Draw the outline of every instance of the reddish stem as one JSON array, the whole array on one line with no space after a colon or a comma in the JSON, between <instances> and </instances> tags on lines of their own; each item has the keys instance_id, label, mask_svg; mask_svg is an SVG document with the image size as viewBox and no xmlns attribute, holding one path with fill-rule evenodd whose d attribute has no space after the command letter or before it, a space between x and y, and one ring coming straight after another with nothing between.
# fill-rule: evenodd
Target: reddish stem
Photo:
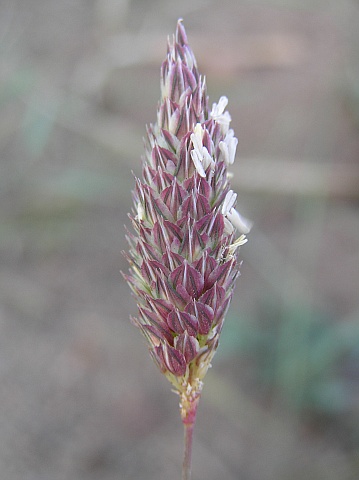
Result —
<instances>
[{"instance_id":1,"label":"reddish stem","mask_svg":"<svg viewBox=\"0 0 359 480\"><path fill-rule=\"evenodd\" d=\"M184 411L182 411L182 420L184 427L184 454L182 470L182 480L191 480L192 454L193 434L196 416L199 396L192 401L188 402Z\"/></svg>"},{"instance_id":2,"label":"reddish stem","mask_svg":"<svg viewBox=\"0 0 359 480\"><path fill-rule=\"evenodd\" d=\"M184 454L182 470L182 480L191 480L192 453L193 433L194 427L194 423L184 423Z\"/></svg>"}]
</instances>

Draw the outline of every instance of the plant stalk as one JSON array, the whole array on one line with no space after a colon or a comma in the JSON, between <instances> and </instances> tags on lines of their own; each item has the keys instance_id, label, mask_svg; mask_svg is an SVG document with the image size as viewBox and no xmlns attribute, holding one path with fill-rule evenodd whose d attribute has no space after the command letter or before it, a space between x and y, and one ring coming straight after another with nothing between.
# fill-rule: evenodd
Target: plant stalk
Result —
<instances>
[{"instance_id":1,"label":"plant stalk","mask_svg":"<svg viewBox=\"0 0 359 480\"><path fill-rule=\"evenodd\" d=\"M193 434L197 411L198 404L200 396L197 392L197 395L189 395L188 397L185 393L182 397L181 410L181 414L182 420L184 427L184 453L182 469L182 480L191 480L192 454Z\"/></svg>"},{"instance_id":2,"label":"plant stalk","mask_svg":"<svg viewBox=\"0 0 359 480\"><path fill-rule=\"evenodd\" d=\"M194 423L184 423L184 454L182 470L182 480L191 480L192 455L192 447L193 439Z\"/></svg>"}]
</instances>

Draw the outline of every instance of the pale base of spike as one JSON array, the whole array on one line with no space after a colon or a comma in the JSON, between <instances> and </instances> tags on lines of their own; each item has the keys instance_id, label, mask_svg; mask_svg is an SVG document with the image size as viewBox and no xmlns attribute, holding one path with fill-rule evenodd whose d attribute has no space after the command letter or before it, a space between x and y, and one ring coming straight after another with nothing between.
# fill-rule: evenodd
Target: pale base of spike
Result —
<instances>
[{"instance_id":1,"label":"pale base of spike","mask_svg":"<svg viewBox=\"0 0 359 480\"><path fill-rule=\"evenodd\" d=\"M199 379L195 379L193 383L188 383L184 386L184 390L180 394L180 410L182 422L185 424L193 424L195 421L196 413L201 393L203 387L203 383Z\"/></svg>"}]
</instances>

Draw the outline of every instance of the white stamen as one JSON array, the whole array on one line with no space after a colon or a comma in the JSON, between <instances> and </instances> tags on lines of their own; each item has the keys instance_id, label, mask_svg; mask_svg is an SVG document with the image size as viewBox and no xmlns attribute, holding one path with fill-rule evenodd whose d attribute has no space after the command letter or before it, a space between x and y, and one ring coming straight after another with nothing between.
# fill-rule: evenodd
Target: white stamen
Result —
<instances>
[{"instance_id":1,"label":"white stamen","mask_svg":"<svg viewBox=\"0 0 359 480\"><path fill-rule=\"evenodd\" d=\"M236 137L232 137L230 140L228 147L229 151L229 164L231 165L234 163L237 145L238 145L238 140Z\"/></svg>"},{"instance_id":2,"label":"white stamen","mask_svg":"<svg viewBox=\"0 0 359 480\"><path fill-rule=\"evenodd\" d=\"M228 98L225 96L221 96L219 100L218 104L214 103L213 102L211 115L213 119L214 118L218 116L222 115L225 109L228 104Z\"/></svg>"},{"instance_id":3,"label":"white stamen","mask_svg":"<svg viewBox=\"0 0 359 480\"><path fill-rule=\"evenodd\" d=\"M231 208L231 210L227 213L227 217L233 225L237 229L244 234L246 234L250 232L252 226L252 222L248 219L242 216L238 211L233 208Z\"/></svg>"},{"instance_id":4,"label":"white stamen","mask_svg":"<svg viewBox=\"0 0 359 480\"><path fill-rule=\"evenodd\" d=\"M225 198L224 201L221 212L226 217L234 205L236 201L237 197L237 194L232 191L234 190L229 190L227 193Z\"/></svg>"},{"instance_id":5,"label":"white stamen","mask_svg":"<svg viewBox=\"0 0 359 480\"><path fill-rule=\"evenodd\" d=\"M219 104L213 103L212 107L212 111L210 113L211 118L224 127L224 130L228 129L231 119L231 117L228 111L224 111L228 103L228 98L224 96L221 96L218 103Z\"/></svg>"},{"instance_id":6,"label":"white stamen","mask_svg":"<svg viewBox=\"0 0 359 480\"><path fill-rule=\"evenodd\" d=\"M194 164L197 171L201 177L206 177L206 175L202 164L202 160L198 151L194 149L190 152Z\"/></svg>"},{"instance_id":7,"label":"white stamen","mask_svg":"<svg viewBox=\"0 0 359 480\"><path fill-rule=\"evenodd\" d=\"M225 217L224 218L224 229L227 234L230 235L234 232L234 227L230 221Z\"/></svg>"},{"instance_id":8,"label":"white stamen","mask_svg":"<svg viewBox=\"0 0 359 480\"><path fill-rule=\"evenodd\" d=\"M245 235L242 235L236 239L233 244L230 245L228 249L228 253L229 255L233 255L235 253L236 249L243 245L243 244L247 243L248 240Z\"/></svg>"},{"instance_id":9,"label":"white stamen","mask_svg":"<svg viewBox=\"0 0 359 480\"><path fill-rule=\"evenodd\" d=\"M234 228L238 229L241 233L245 234L249 233L252 226L252 222L248 219L242 216L234 207L237 198L237 194L232 191L234 190L229 190L227 193L222 206L221 212L224 217L225 231L229 234L233 234Z\"/></svg>"},{"instance_id":10,"label":"white stamen","mask_svg":"<svg viewBox=\"0 0 359 480\"><path fill-rule=\"evenodd\" d=\"M203 146L203 142L202 141L203 139L204 129L202 129L202 127L200 123L197 123L194 129L194 133L192 133L190 137L192 142L195 149L201 150Z\"/></svg>"},{"instance_id":11,"label":"white stamen","mask_svg":"<svg viewBox=\"0 0 359 480\"><path fill-rule=\"evenodd\" d=\"M224 158L224 163L225 161L226 165L229 165L229 150L228 146L224 141L220 141L219 144L219 148Z\"/></svg>"},{"instance_id":12,"label":"white stamen","mask_svg":"<svg viewBox=\"0 0 359 480\"><path fill-rule=\"evenodd\" d=\"M222 154L224 158L225 163L228 165L232 165L234 162L236 151L236 149L238 144L238 140L235 136L234 138L234 133L232 129L230 129L227 133L224 140L220 142L219 143L219 147Z\"/></svg>"},{"instance_id":13,"label":"white stamen","mask_svg":"<svg viewBox=\"0 0 359 480\"><path fill-rule=\"evenodd\" d=\"M203 163L204 169L207 169L208 166L214 164L213 160L206 147L202 147L203 159Z\"/></svg>"},{"instance_id":14,"label":"white stamen","mask_svg":"<svg viewBox=\"0 0 359 480\"><path fill-rule=\"evenodd\" d=\"M214 164L213 160L206 147L203 146L203 142L204 128L202 128L201 124L197 123L194 129L194 131L190 136L192 143L194 148L190 153L196 169L201 177L206 177L205 170L208 166Z\"/></svg>"}]
</instances>

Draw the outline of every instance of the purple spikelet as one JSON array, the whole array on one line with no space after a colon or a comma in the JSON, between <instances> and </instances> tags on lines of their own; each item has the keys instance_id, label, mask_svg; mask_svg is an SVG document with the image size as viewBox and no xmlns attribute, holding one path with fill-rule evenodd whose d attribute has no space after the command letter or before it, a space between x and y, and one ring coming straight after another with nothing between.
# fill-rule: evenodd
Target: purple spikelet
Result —
<instances>
[{"instance_id":1,"label":"purple spikelet","mask_svg":"<svg viewBox=\"0 0 359 480\"><path fill-rule=\"evenodd\" d=\"M134 193L135 215L130 216L135 234L128 234L130 274L125 276L138 302L139 314L133 321L141 330L148 342L151 355L158 366L181 396L181 412L184 423L192 421L202 386L202 382L216 350L225 315L233 293L235 281L239 273L237 254L239 246L246 242L245 234L249 231L249 222L235 210L236 194L231 190L227 168L234 162L237 140L229 126L231 118L225 109L228 101L224 96L209 111L205 80L198 72L195 58L188 44L184 27L179 20L173 43L168 44L167 57L161 68L161 99L157 113L157 123L148 125L142 179L137 179Z\"/></svg>"}]
</instances>

